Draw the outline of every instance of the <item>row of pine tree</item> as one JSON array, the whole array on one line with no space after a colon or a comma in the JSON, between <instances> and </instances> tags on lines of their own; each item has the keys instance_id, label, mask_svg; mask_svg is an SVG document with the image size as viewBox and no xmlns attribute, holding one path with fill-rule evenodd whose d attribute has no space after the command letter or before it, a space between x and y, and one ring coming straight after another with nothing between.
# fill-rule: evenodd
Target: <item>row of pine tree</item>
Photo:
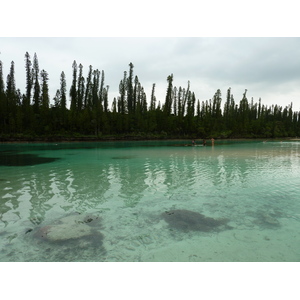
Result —
<instances>
[{"instance_id":1,"label":"row of pine tree","mask_svg":"<svg viewBox=\"0 0 300 300\"><path fill-rule=\"evenodd\" d=\"M71 88L67 91L65 72L61 73L59 86L53 99L55 103L50 105L49 89L48 84L49 80L48 73L44 69L40 70L37 56L35 52L32 62L30 55L26 52L25 57L26 89L24 94L16 87L15 80L14 62L11 62L10 71L4 84L2 63L0 60L0 136L5 137L30 137L72 136L76 137L85 136L93 136L97 138L131 136L139 137L176 138L188 137L203 138L235 138L284 137L300 135L300 112L293 111L291 104L285 107L276 105L268 106L262 104L260 98L258 103L254 103L253 98L249 102L246 89L239 102L235 100L229 88L222 108L222 92L218 89L212 99L200 102L191 90L189 81L186 88L173 86L173 73L167 77L167 89L164 101L156 101L155 90L155 84L153 84L149 102L144 89L139 80L138 76L134 76L134 66L130 62L128 72L124 71L123 77L119 84L119 96L113 99L110 108L108 98L109 86L105 84L105 76L104 71L95 70L90 65L87 77L83 77L83 66L74 61L72 67L73 72Z\"/></svg>"}]
</instances>

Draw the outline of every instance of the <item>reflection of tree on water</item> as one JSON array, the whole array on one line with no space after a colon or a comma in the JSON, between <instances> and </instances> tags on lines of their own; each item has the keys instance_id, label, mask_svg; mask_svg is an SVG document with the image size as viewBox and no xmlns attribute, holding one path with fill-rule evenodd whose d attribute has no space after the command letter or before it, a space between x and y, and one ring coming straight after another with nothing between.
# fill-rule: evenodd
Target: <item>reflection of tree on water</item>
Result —
<instances>
[{"instance_id":1,"label":"reflection of tree on water","mask_svg":"<svg viewBox=\"0 0 300 300\"><path fill-rule=\"evenodd\" d=\"M128 159L124 159L121 161L116 162L118 163L111 164L111 175L119 182L120 186L118 193L118 195L123 199L125 206L129 206L132 207L136 205L144 195L144 191L148 185L145 184L146 176L144 166L140 164L136 164Z\"/></svg>"},{"instance_id":2,"label":"reflection of tree on water","mask_svg":"<svg viewBox=\"0 0 300 300\"><path fill-rule=\"evenodd\" d=\"M264 191L269 190L273 186L272 177L280 175L280 167L283 164L287 167L292 169L292 161L295 159L286 152L287 156L278 156L275 152L266 158L259 149L256 151L246 152L240 149L235 150L233 149L223 150L214 149L214 151L205 155L201 152L193 152L192 154L187 152L169 155L171 156L159 164L152 163L152 178L157 172L163 180L160 184L160 189L166 191L164 194L170 198L172 205L175 204L182 208L184 207L189 208L186 203L190 203L196 208L201 208L203 204L208 204L205 209L209 209L211 213L217 213L223 210L227 213L235 214L238 216L245 213L249 210L254 210L253 205L256 205L255 210L259 207L266 204L273 206L275 205L282 207L282 196L278 205L274 203L276 196L272 193L264 194ZM261 190L256 188L261 186Z\"/></svg>"},{"instance_id":3,"label":"reflection of tree on water","mask_svg":"<svg viewBox=\"0 0 300 300\"><path fill-rule=\"evenodd\" d=\"M11 222L16 222L24 217L24 212L20 209L20 205L22 205L22 199L20 199L20 194L24 191L24 186L23 181L17 179L19 175L17 171L17 176L10 177L10 179L4 182L6 188L1 188L0 192L0 220L7 226ZM25 214L25 219L27 216Z\"/></svg>"},{"instance_id":4,"label":"reflection of tree on water","mask_svg":"<svg viewBox=\"0 0 300 300\"><path fill-rule=\"evenodd\" d=\"M24 191L30 199L31 206L29 212L31 222L35 224L40 224L45 218L46 213L51 210L56 211L62 210L66 212L71 211L83 212L91 209L92 210L106 202L113 201L118 197L124 201L125 206L135 206L140 200L143 195L143 191L147 186L145 183L146 175L143 167L135 166L123 159L121 163L116 161L112 164L103 164L100 169L97 165L92 168L87 169L75 168L70 167L65 170L57 167L50 170L46 174L44 170L40 172L36 171L26 183L27 188Z\"/></svg>"},{"instance_id":5,"label":"reflection of tree on water","mask_svg":"<svg viewBox=\"0 0 300 300\"><path fill-rule=\"evenodd\" d=\"M43 222L48 211L52 210L57 213L62 210L66 212L71 211L82 212L91 209L95 209L105 202L112 201L119 196L124 202L126 206L135 206L143 195L143 189L147 187L144 183L145 177L145 173L141 167L134 168L126 161L121 163L106 164L89 169L72 168L64 169L57 167L47 170L44 169L36 170L30 174L26 174L26 179L18 184L14 183L14 194L9 197L1 199L0 208L1 219L5 220L5 214L12 213L12 209L21 214L23 219L29 219L33 224L37 225ZM117 181L121 187L115 192L113 186ZM25 204L30 203L31 205Z\"/></svg>"},{"instance_id":6,"label":"reflection of tree on water","mask_svg":"<svg viewBox=\"0 0 300 300\"><path fill-rule=\"evenodd\" d=\"M249 169L251 166L244 163L235 158L231 159L225 158L224 155L212 156L203 156L199 155L189 156L173 155L161 165L160 170L165 176L164 184L171 193L175 189L179 189L184 188L187 192L192 191L199 193L201 196L201 191L206 192L213 193L214 189L219 188L223 188L228 185L239 184L247 184L247 176L249 173Z\"/></svg>"},{"instance_id":7,"label":"reflection of tree on water","mask_svg":"<svg viewBox=\"0 0 300 300\"><path fill-rule=\"evenodd\" d=\"M93 209L101 204L102 204L109 200L105 197L106 191L110 188L109 175L108 171L107 166L95 166L90 168L78 169L74 169L72 172L72 180L70 183L68 190L72 190L72 197L68 198L65 208L72 207L75 211L83 212L89 209Z\"/></svg>"},{"instance_id":8,"label":"reflection of tree on water","mask_svg":"<svg viewBox=\"0 0 300 300\"><path fill-rule=\"evenodd\" d=\"M47 211L53 207L47 203L51 197L51 191L49 183L51 178L48 174L38 172L32 174L27 185L27 192L30 196L31 207L29 210L30 220L33 224L37 225L41 223L44 219Z\"/></svg>"},{"instance_id":9,"label":"reflection of tree on water","mask_svg":"<svg viewBox=\"0 0 300 300\"><path fill-rule=\"evenodd\" d=\"M264 177L269 178L283 165L292 170L295 150L284 151L283 146L277 150L259 148L249 154L240 149L219 150L216 146L213 152L204 152L196 148L172 151L167 151L158 155L151 152L138 156L125 154L106 157L101 161L87 166L69 165L66 170L63 165L54 165L46 167L27 169L25 175L19 176L19 182L14 183L12 198L1 198L0 208L1 218L5 221L5 214L11 213L11 205L22 219L29 218L33 224L42 223L48 211L63 213L71 211L81 212L96 209L104 203L121 200L125 206L136 206L147 192L146 200L150 194L163 198L178 199L182 204L193 196L199 203L215 201L219 206L233 199L232 195L240 188L248 190L256 186L259 175L264 181ZM216 190L224 190L224 198L221 198ZM282 196L277 199L273 194L272 201L278 199L280 205ZM270 197L265 199L263 194L261 199L270 202ZM266 160L265 151L269 155ZM170 196L179 194L177 198ZM27 201L32 205L26 205ZM253 200L249 198L249 203Z\"/></svg>"}]
</instances>

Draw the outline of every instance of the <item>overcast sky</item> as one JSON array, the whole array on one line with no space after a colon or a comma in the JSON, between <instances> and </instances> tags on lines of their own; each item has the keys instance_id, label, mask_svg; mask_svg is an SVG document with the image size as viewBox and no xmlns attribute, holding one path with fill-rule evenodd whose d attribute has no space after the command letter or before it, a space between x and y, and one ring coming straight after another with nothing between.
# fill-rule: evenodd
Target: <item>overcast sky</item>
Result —
<instances>
[{"instance_id":1,"label":"overcast sky","mask_svg":"<svg viewBox=\"0 0 300 300\"><path fill-rule=\"evenodd\" d=\"M12 1L5 3L3 12L14 11L13 19L9 13L1 13L0 58L3 64L3 72L5 84L10 67L11 61L15 61L15 71L16 85L24 94L26 80L24 56L27 51L33 60L34 53L38 54L39 68L48 71L51 102L60 86L60 75L63 70L66 75L68 93L72 82L72 61L83 64L84 78L88 75L89 65L105 73L105 85L109 85L109 101L118 96L119 83L123 76L124 71L128 71L130 61L134 66L134 71L145 90L149 105L151 94L152 84L156 83L156 98L163 103L165 99L168 75L174 74L173 86L186 88L189 80L191 90L200 101L210 100L217 90L221 90L224 105L227 90L230 86L235 100L238 104L246 88L248 99L258 103L260 97L263 104L269 105L276 104L285 106L293 102L294 110L300 110L300 43L297 9L293 9L293 1L287 0L285 6L273 3L272 10L267 2L253 0L250 5L245 6L242 1L226 1L212 0L208 2L188 0L184 2L162 1L141 2L136 0L120 1L112 0L100 5L96 6L97 1L87 0L83 3L70 6L68 1L54 0L39 12L34 12L33 7L41 7L38 0Z\"/></svg>"},{"instance_id":2,"label":"overcast sky","mask_svg":"<svg viewBox=\"0 0 300 300\"><path fill-rule=\"evenodd\" d=\"M152 83L156 84L156 98L164 103L168 76L172 73L174 77L173 86L186 88L189 80L191 91L195 92L196 99L204 101L212 98L217 89L221 90L224 104L227 90L230 86L236 102L240 101L245 90L248 90L247 94L249 101L253 96L254 102L258 102L260 97L265 105L277 104L284 106L292 102L295 110L300 110L300 38L207 38L188 37L176 38L133 38L118 37L87 38L55 38L47 37L43 38L3 37L0 41L0 59L3 64L4 81L9 73L11 61L15 63L16 86L25 94L26 79L24 55L28 52L33 62L34 53L37 54L40 70L45 69L49 74L50 99L54 98L56 90L60 88L60 75L63 70L66 75L68 92L72 82L72 64L74 60L83 65L84 76L87 76L90 64L94 69L105 70L105 84L109 86L109 101L118 96L118 88L124 72L128 70L130 61L134 66L134 71L145 90L148 102L150 102Z\"/></svg>"}]
</instances>

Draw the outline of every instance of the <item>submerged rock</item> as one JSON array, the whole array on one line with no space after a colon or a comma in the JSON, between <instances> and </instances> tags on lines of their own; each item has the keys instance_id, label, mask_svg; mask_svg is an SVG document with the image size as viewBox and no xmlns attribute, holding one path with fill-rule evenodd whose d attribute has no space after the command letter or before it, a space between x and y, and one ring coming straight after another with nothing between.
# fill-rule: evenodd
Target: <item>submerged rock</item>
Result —
<instances>
[{"instance_id":1,"label":"submerged rock","mask_svg":"<svg viewBox=\"0 0 300 300\"><path fill-rule=\"evenodd\" d=\"M270 225L278 225L280 224L278 220L274 217L271 215L267 213L266 213L262 215L262 218L264 222Z\"/></svg>"},{"instance_id":2,"label":"submerged rock","mask_svg":"<svg viewBox=\"0 0 300 300\"><path fill-rule=\"evenodd\" d=\"M270 228L276 228L280 226L280 223L275 214L267 212L263 212L259 213L255 221L258 225Z\"/></svg>"},{"instance_id":3,"label":"submerged rock","mask_svg":"<svg viewBox=\"0 0 300 300\"><path fill-rule=\"evenodd\" d=\"M221 229L225 230L226 229L230 229L232 228L226 224L230 221L227 219L215 219L210 217L206 217L206 216L197 212L186 210L171 210L163 213L162 216L164 220L168 223L170 227L178 230L187 231L201 231L205 232L214 231L218 231Z\"/></svg>"},{"instance_id":4,"label":"submerged rock","mask_svg":"<svg viewBox=\"0 0 300 300\"><path fill-rule=\"evenodd\" d=\"M94 227L97 223L99 226L99 219L98 217L90 216L70 215L65 217L58 220L52 224L40 228L34 233L35 237L48 241L53 242L65 241L83 238L83 237L96 236L101 239L103 238L103 235L92 226L93 223Z\"/></svg>"},{"instance_id":5,"label":"submerged rock","mask_svg":"<svg viewBox=\"0 0 300 300\"><path fill-rule=\"evenodd\" d=\"M57 225L52 225L43 227L37 232L37 236L46 239L50 241L60 241L72 239L77 239L85 236L92 235L92 230L88 225L82 224L74 226L69 226L69 224L61 224Z\"/></svg>"},{"instance_id":6,"label":"submerged rock","mask_svg":"<svg viewBox=\"0 0 300 300\"><path fill-rule=\"evenodd\" d=\"M281 226L280 219L280 218L285 216L284 215L281 210L275 210L271 208L267 209L261 209L254 211L250 211L246 213L253 218L252 223L253 224L258 226L262 228L276 229L280 227Z\"/></svg>"}]
</instances>

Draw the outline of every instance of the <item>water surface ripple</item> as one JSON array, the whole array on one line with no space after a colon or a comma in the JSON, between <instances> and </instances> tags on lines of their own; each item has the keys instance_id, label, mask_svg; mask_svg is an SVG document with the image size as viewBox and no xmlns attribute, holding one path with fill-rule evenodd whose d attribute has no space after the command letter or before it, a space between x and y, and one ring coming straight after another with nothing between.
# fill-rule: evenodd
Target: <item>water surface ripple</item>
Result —
<instances>
[{"instance_id":1,"label":"water surface ripple","mask_svg":"<svg viewBox=\"0 0 300 300\"><path fill-rule=\"evenodd\" d=\"M300 204L299 200L300 186L300 141L249 141L245 142L216 141L214 147L191 147L187 141L152 142L33 144L1 144L0 169L0 261L300 261ZM200 230L210 225L190 224L198 230L189 230L189 222L197 222L197 214L204 216L201 221L219 220L222 225L210 230ZM182 219L168 224L162 214L176 212L184 212ZM31 158L27 163L26 156Z\"/></svg>"}]
</instances>

